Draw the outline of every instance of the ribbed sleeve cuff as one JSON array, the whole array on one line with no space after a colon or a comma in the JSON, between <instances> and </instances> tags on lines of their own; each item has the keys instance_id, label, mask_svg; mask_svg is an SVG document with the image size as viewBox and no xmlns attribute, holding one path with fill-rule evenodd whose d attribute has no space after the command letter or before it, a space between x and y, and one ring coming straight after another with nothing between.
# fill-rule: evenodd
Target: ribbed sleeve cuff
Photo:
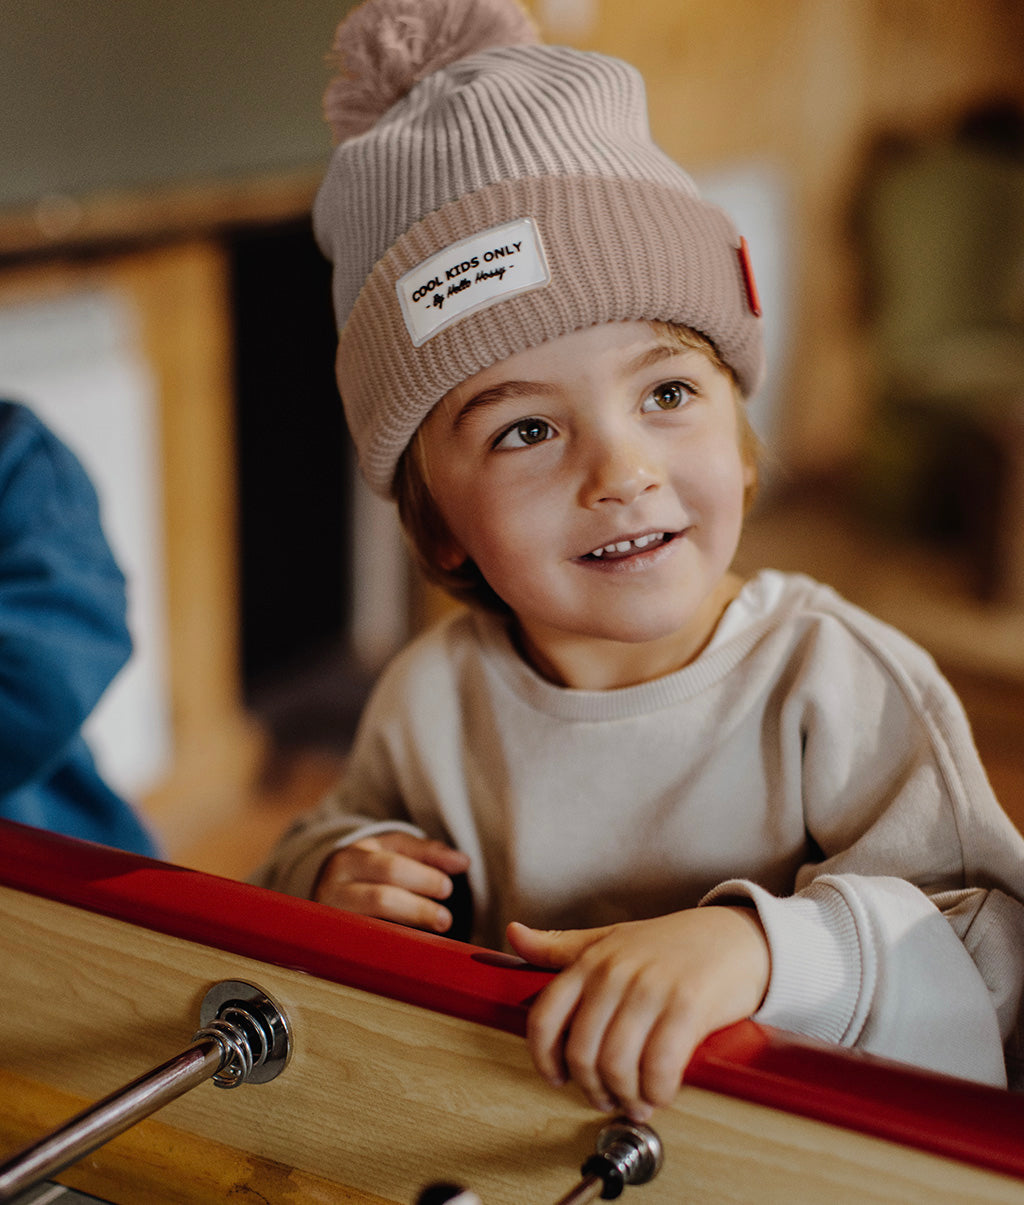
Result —
<instances>
[{"instance_id":1,"label":"ribbed sleeve cuff","mask_svg":"<svg viewBox=\"0 0 1024 1205\"><path fill-rule=\"evenodd\" d=\"M856 1041L864 1024L873 994L874 961L869 952L866 958L853 906L840 889L821 878L796 895L780 899L748 880L733 880L721 884L701 900L701 905L749 902L756 908L770 947L771 975L768 991L754 1019L762 1023L847 1047Z\"/></svg>"}]
</instances>

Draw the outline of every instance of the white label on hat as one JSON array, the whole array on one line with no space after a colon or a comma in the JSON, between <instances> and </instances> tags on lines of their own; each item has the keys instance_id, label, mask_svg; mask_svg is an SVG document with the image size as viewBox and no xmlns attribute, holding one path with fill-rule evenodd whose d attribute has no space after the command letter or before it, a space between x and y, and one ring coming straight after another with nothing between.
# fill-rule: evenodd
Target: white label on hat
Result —
<instances>
[{"instance_id":1,"label":"white label on hat","mask_svg":"<svg viewBox=\"0 0 1024 1205\"><path fill-rule=\"evenodd\" d=\"M418 347L455 321L508 297L546 285L551 278L539 231L533 219L523 218L494 227L450 245L404 274L395 285L406 325L414 346Z\"/></svg>"}]
</instances>

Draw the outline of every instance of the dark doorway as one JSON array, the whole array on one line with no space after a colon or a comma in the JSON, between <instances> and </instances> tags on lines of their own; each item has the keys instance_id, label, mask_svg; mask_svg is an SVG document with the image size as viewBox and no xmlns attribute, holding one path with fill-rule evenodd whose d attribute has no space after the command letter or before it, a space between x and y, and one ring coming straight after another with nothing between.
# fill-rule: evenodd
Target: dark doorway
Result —
<instances>
[{"instance_id":1,"label":"dark doorway","mask_svg":"<svg viewBox=\"0 0 1024 1205\"><path fill-rule=\"evenodd\" d=\"M308 219L272 227L238 231L230 241L235 329L241 606L241 660L246 701L251 705L342 643L349 620L350 586L348 579L352 453L333 374L336 340L331 303L330 268L315 243Z\"/></svg>"}]
</instances>

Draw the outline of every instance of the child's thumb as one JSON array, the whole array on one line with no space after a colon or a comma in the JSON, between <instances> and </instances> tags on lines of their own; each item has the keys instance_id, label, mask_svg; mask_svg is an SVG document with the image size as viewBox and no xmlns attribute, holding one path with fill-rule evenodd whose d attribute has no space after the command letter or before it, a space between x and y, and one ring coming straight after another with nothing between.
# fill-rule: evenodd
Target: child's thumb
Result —
<instances>
[{"instance_id":1,"label":"child's thumb","mask_svg":"<svg viewBox=\"0 0 1024 1205\"><path fill-rule=\"evenodd\" d=\"M561 969L575 961L585 950L607 932L607 928L578 930L546 930L534 929L518 922L511 922L506 931L507 939L518 956L535 966L547 969Z\"/></svg>"}]
</instances>

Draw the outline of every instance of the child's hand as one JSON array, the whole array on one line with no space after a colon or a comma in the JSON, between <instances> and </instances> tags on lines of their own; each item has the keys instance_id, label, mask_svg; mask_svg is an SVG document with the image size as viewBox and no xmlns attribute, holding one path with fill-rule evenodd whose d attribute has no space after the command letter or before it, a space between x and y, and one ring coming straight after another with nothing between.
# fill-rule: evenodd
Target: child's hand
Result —
<instances>
[{"instance_id":1,"label":"child's hand","mask_svg":"<svg viewBox=\"0 0 1024 1205\"><path fill-rule=\"evenodd\" d=\"M451 875L465 872L469 864L469 856L436 840L429 840L403 832L390 832L364 839L335 852L324 864L313 896L318 901L359 914L397 922L409 926L444 933L451 927L453 919L449 910L436 902L447 899L452 893Z\"/></svg>"},{"instance_id":2,"label":"child's hand","mask_svg":"<svg viewBox=\"0 0 1024 1205\"><path fill-rule=\"evenodd\" d=\"M694 1050L709 1033L751 1015L761 1005L771 972L768 946L754 909L712 906L645 920L586 930L541 932L513 922L507 936L516 953L535 965L563 971L540 995L528 1015L528 1041L535 1066L548 1081L558 1086L571 1076L595 1107L607 1111L620 1107L635 1121L646 1121L655 1107L671 1103Z\"/></svg>"}]
</instances>

